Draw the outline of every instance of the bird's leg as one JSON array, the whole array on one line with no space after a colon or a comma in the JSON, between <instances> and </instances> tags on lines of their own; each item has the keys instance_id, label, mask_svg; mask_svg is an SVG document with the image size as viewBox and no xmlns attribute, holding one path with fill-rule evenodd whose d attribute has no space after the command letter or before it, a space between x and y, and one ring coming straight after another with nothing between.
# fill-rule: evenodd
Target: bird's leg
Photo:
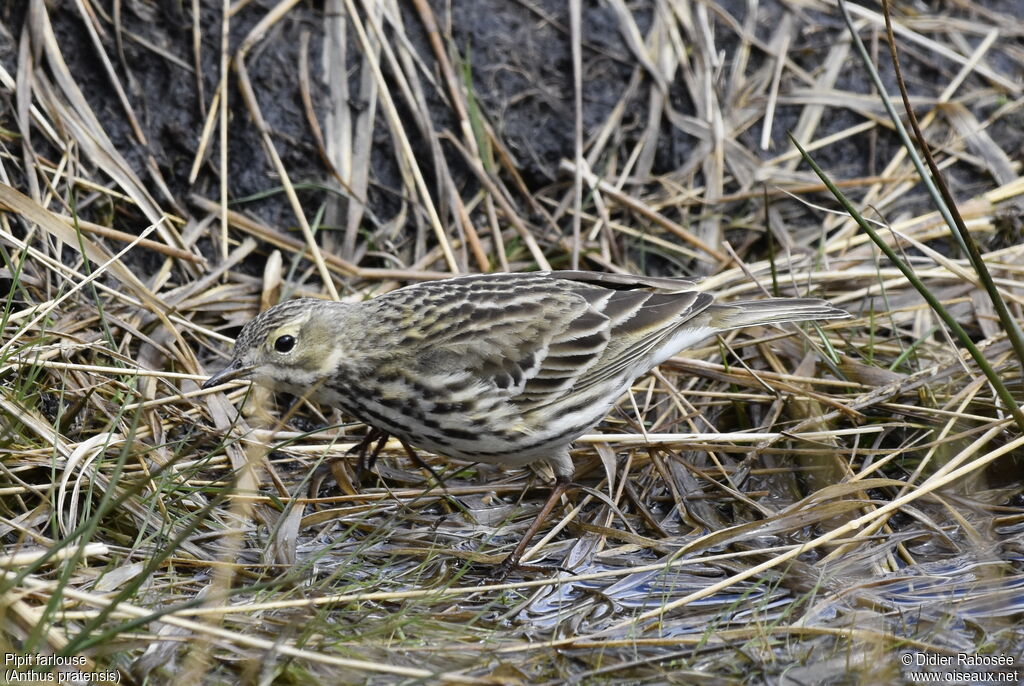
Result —
<instances>
[{"instance_id":1,"label":"bird's leg","mask_svg":"<svg viewBox=\"0 0 1024 686\"><path fill-rule=\"evenodd\" d=\"M541 510L516 547L495 569L494 577L499 580L507 577L510 572L517 567L530 542L535 536L562 496L571 484L568 476L558 475L547 500Z\"/></svg>"},{"instance_id":2,"label":"bird's leg","mask_svg":"<svg viewBox=\"0 0 1024 686\"><path fill-rule=\"evenodd\" d=\"M431 466L422 460L411 446L403 439L399 438L401 444L407 455L412 461L417 466L428 471L438 484L443 488L446 486L440 477Z\"/></svg>"},{"instance_id":3,"label":"bird's leg","mask_svg":"<svg viewBox=\"0 0 1024 686\"><path fill-rule=\"evenodd\" d=\"M387 432L376 428L370 427L370 429L361 441L345 454L358 453L357 470L357 480L361 481L365 473L372 469L375 465L380 453L390 436ZM367 457L369 446L375 441L377 442L371 454Z\"/></svg>"},{"instance_id":4,"label":"bird's leg","mask_svg":"<svg viewBox=\"0 0 1024 686\"><path fill-rule=\"evenodd\" d=\"M387 433L371 427L367 434L354 446L345 452L345 457L358 453L356 473L357 481L361 481L366 468L368 447L375 441L379 441L369 461L369 467L372 467L388 437ZM317 468L310 480L310 491L311 497L316 497L323 482L328 475L332 475L343 491L352 486L347 475L339 471L341 462L340 458L333 458Z\"/></svg>"},{"instance_id":5,"label":"bird's leg","mask_svg":"<svg viewBox=\"0 0 1024 686\"><path fill-rule=\"evenodd\" d=\"M383 448L391 435L384 431L370 426L368 432L359 443L347 451L346 455L358 454L357 471L357 479L361 480L365 472L373 468ZM398 438L408 457L419 467L427 470L443 488L444 483L432 467L423 461L405 439ZM368 456L369 446L375 441L377 442L372 451Z\"/></svg>"}]
</instances>

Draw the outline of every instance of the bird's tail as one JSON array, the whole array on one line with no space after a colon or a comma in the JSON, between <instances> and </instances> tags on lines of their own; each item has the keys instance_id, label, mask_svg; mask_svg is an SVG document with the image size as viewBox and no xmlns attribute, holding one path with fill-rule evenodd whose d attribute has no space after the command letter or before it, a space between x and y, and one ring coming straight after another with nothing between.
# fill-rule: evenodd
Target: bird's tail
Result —
<instances>
[{"instance_id":1,"label":"bird's tail","mask_svg":"<svg viewBox=\"0 0 1024 686\"><path fill-rule=\"evenodd\" d=\"M799 321L811 321L846 318L851 314L823 300L815 298L771 298L711 305L702 314L707 317L711 326L721 329L728 329L765 324L777 324Z\"/></svg>"}]
</instances>

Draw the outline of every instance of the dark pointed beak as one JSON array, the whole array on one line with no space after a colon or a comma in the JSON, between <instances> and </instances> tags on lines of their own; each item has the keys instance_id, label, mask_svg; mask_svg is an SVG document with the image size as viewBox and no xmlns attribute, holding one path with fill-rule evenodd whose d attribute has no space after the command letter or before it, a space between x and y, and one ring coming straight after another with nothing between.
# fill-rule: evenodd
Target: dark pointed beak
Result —
<instances>
[{"instance_id":1,"label":"dark pointed beak","mask_svg":"<svg viewBox=\"0 0 1024 686\"><path fill-rule=\"evenodd\" d=\"M233 360L227 367L211 376L209 379L204 382L201 388L205 390L233 380L248 376L252 372L252 367L244 366L237 360Z\"/></svg>"}]
</instances>

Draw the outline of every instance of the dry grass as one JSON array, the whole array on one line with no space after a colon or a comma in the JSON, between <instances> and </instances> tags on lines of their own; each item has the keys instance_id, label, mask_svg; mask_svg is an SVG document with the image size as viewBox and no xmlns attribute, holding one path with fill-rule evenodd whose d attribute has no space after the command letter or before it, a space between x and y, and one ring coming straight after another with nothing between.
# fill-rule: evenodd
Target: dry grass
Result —
<instances>
[{"instance_id":1,"label":"dry grass","mask_svg":"<svg viewBox=\"0 0 1024 686\"><path fill-rule=\"evenodd\" d=\"M491 47L453 38L477 17L462 4L449 16L440 4L327 0L315 10L291 2L235 3L221 32L196 18L197 3L180 3L187 44L161 46L135 22L153 7L85 1L57 8L27 0L0 13L0 93L9 107L0 117L0 282L6 286L0 348L0 645L5 653L82 655L84 671L113 670L127 683L657 682L903 683L902 655L1022 654L1023 436L978 366L905 278L838 206L783 136L787 130L815 156L972 338L1019 404L1022 368L972 267L927 199L832 5L813 2L738 8L698 3L508 4L493 19L518 16L523 52L489 62ZM460 469L433 455L421 455L445 479L442 487L390 443L361 484L347 458L313 499L308 493L315 468L347 454L365 429L323 409L241 388L228 395L198 388L222 362L236 328L266 306L299 293L359 300L413 281L475 271L576 267L618 271L698 274L724 300L774 294L825 295L854 317L828 326L738 332L683 353L640 381L596 433L577 441L578 490L528 556L558 569L490 584L487 566L506 554L543 500L542 479L525 470ZM1011 314L1020 320L1024 263L1020 209L1024 54L1008 8L953 4L949 16L897 12L897 37L920 123ZM519 95L558 112L534 133L569 140L551 183L537 182L538 159L501 79L522 74L533 39L565 56L566 93L539 79ZM183 132L190 159L175 159L139 101L176 108L175 93L147 95L133 72L139 52L191 78L201 126ZM855 24L889 80L881 13L850 5ZM266 54L299 56L270 89ZM254 169L266 195L243 199L232 184ZM292 210L286 225L267 222L268 205ZM297 134L280 123L296 101Z\"/></svg>"}]
</instances>

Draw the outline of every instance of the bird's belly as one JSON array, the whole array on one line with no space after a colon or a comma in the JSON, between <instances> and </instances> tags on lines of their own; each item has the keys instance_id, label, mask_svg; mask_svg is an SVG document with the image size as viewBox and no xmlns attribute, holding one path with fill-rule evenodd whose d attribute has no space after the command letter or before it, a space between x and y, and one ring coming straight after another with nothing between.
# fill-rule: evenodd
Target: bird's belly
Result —
<instances>
[{"instance_id":1,"label":"bird's belly","mask_svg":"<svg viewBox=\"0 0 1024 686\"><path fill-rule=\"evenodd\" d=\"M316 398L320 402L337 407L368 425L405 440L415 447L453 458L476 461L488 461L484 456L494 453L505 453L513 449L518 439L517 432L508 430L503 419L508 416L491 407L473 409L457 403L430 402L407 396L373 397L356 392L339 392L329 388L319 391Z\"/></svg>"},{"instance_id":2,"label":"bird's belly","mask_svg":"<svg viewBox=\"0 0 1024 686\"><path fill-rule=\"evenodd\" d=\"M330 389L322 389L315 398L320 402L337 407L365 423L406 441L414 447L454 459L512 467L523 466L561 451L574 439L598 422L607 408L590 408L591 417L570 416L568 422L540 420L536 415L526 417L502 399L489 402L479 397L474 409L458 407L451 411L438 411L438 404L408 399L392 401L349 393L342 394ZM441 410L450 409L441 404Z\"/></svg>"},{"instance_id":3,"label":"bird's belly","mask_svg":"<svg viewBox=\"0 0 1024 686\"><path fill-rule=\"evenodd\" d=\"M392 386L387 393L363 393L356 383L320 388L314 397L320 402L340 408L366 424L405 440L414 447L455 459L515 467L563 453L568 445L599 422L625 389L628 379L624 376L582 396L570 393L555 402L524 411L504 396L484 392L474 396L438 394L428 397L406 392L402 386Z\"/></svg>"}]
</instances>

